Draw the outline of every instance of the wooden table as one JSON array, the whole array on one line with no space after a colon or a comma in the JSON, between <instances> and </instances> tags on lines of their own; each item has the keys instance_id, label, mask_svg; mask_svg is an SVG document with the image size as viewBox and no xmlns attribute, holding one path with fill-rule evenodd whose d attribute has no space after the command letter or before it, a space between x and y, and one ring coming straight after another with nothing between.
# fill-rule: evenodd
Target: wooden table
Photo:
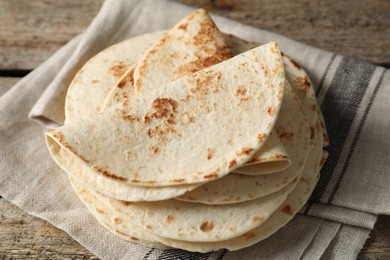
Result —
<instances>
[{"instance_id":1,"label":"wooden table","mask_svg":"<svg viewBox=\"0 0 390 260\"><path fill-rule=\"evenodd\" d=\"M197 7L201 7L223 16L257 27L280 33L311 45L350 56L387 67L390 67L390 2L383 0L343 0L335 2L326 0L314 1L307 0L281 1L265 0L261 1L249 0L179 0L179 2ZM85 29L99 10L102 0L87 0L83 1L73 0L52 1L46 0L0 0L0 95L51 55L54 51ZM37 218L30 216L0 197L0 259L33 257L50 258L97 258L62 231ZM390 216L381 216L359 256L359 259L390 259Z\"/></svg>"}]
</instances>

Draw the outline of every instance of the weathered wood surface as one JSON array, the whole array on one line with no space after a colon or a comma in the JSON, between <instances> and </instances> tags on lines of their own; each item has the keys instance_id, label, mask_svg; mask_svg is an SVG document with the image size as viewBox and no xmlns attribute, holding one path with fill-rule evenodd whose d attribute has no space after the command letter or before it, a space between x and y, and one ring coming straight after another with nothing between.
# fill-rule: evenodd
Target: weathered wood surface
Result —
<instances>
[{"instance_id":1,"label":"weathered wood surface","mask_svg":"<svg viewBox=\"0 0 390 260\"><path fill-rule=\"evenodd\" d=\"M202 7L217 14L231 18L246 24L280 33L315 46L379 64L390 64L390 1L376 0L341 0L336 3L326 0L313 1L307 0L292 1L286 0L279 1L267 0L260 1L252 0L178 0L180 2L197 7ZM35 1L25 0L0 0L0 70L18 69L25 70L31 70L52 54L58 48L85 29L96 14L103 0L85 0L81 1L73 0L58 1L42 0Z\"/></svg>"},{"instance_id":2,"label":"weathered wood surface","mask_svg":"<svg viewBox=\"0 0 390 260\"><path fill-rule=\"evenodd\" d=\"M280 33L315 46L379 64L390 65L390 1L346 0L335 2L325 0L317 1L301 0L297 1L247 0L177 0L180 2L197 7L201 7L223 16L231 18L250 25ZM0 95L21 78L10 78L5 75L15 75L15 69L24 71L34 69L57 49L88 26L100 7L102 0L70 0L60 1L38 0L34 1L26 0L0 0L0 77L0 91ZM77 258L94 259L95 257L66 234L44 221L26 214L22 210L0 198L0 259L36 258ZM382 215L360 255L358 259L390 259L390 218Z\"/></svg>"}]
</instances>

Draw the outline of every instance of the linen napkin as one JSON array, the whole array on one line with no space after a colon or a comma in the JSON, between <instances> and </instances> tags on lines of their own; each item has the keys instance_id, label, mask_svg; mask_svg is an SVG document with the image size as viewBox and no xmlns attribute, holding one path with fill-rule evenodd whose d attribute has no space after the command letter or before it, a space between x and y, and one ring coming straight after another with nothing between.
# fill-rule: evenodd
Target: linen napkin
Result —
<instances>
[{"instance_id":1,"label":"linen napkin","mask_svg":"<svg viewBox=\"0 0 390 260\"><path fill-rule=\"evenodd\" d=\"M75 195L66 176L52 160L46 148L43 135L46 129L62 124L64 117L64 101L67 87L77 70L91 57L106 47L129 37L170 28L193 9L174 2L146 0L107 0L94 20L86 31L71 41L35 70L23 79L0 98L0 195L29 213L46 220L67 233L97 256L106 259L298 259L355 259L375 223L377 214L390 214L390 201L387 196L390 185L390 135L387 130L390 126L390 119L387 115L387 101L390 96L390 73L386 69L311 47L274 33L251 27L217 16L213 17L220 29L250 41L265 42L274 39L278 41L282 50L291 56L307 70L315 86L317 97L324 115L330 138L329 157L321 173L320 180L309 202L291 222L269 238L248 248L231 252L224 250L202 254L173 249L169 250L151 249L125 241L113 235L100 226Z\"/></svg>"}]
</instances>

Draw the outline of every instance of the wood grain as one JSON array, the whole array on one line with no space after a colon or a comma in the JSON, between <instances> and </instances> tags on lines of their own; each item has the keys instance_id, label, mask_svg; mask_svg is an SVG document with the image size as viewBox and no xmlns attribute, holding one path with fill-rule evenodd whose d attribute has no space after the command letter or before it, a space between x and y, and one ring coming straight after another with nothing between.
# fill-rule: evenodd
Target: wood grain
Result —
<instances>
[{"instance_id":1,"label":"wood grain","mask_svg":"<svg viewBox=\"0 0 390 260\"><path fill-rule=\"evenodd\" d=\"M56 51L60 47L78 34L85 30L97 13L103 1L101 0L85 0L81 1L73 0L63 0L59 1L47 0L32 1L28 0L0 0L0 70L10 70L14 69L31 70L36 67Z\"/></svg>"},{"instance_id":2,"label":"wood grain","mask_svg":"<svg viewBox=\"0 0 390 260\"><path fill-rule=\"evenodd\" d=\"M390 65L390 1L372 0L343 0L335 2L324 0L313 1L307 0L288 1L254 0L178 0L179 2L197 7L201 7L220 15L257 27L280 33L315 46L378 64ZM2 76L13 70L32 70L51 55L54 51L78 34L85 30L100 8L102 0L64 0L60 1L38 0L33 1L27 0L0 0L0 71ZM0 198L0 259L45 258L77 258L94 259L95 257L66 234L44 221L26 214L22 210ZM390 259L390 216L381 216L359 256L359 259ZM0 77L0 96L21 78Z\"/></svg>"}]
</instances>

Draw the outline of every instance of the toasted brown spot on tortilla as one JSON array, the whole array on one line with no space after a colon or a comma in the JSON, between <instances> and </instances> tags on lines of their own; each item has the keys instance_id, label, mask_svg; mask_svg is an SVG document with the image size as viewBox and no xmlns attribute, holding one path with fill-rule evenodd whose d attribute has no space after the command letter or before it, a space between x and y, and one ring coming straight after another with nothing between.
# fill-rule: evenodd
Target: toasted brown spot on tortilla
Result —
<instances>
[{"instance_id":1,"label":"toasted brown spot on tortilla","mask_svg":"<svg viewBox=\"0 0 390 260\"><path fill-rule=\"evenodd\" d=\"M134 66L131 71L127 73L127 75L123 78L121 80L117 85L118 88L123 88L128 83L132 84L133 86L134 82Z\"/></svg>"},{"instance_id":2,"label":"toasted brown spot on tortilla","mask_svg":"<svg viewBox=\"0 0 390 260\"><path fill-rule=\"evenodd\" d=\"M101 82L98 80L92 80L91 83L94 84Z\"/></svg>"},{"instance_id":3,"label":"toasted brown spot on tortilla","mask_svg":"<svg viewBox=\"0 0 390 260\"><path fill-rule=\"evenodd\" d=\"M156 110L149 116L145 116L144 119L145 123L146 123L150 122L150 118L153 118L160 119L164 118L167 123L173 125L171 124L176 124L175 119L174 121L175 115L178 111L177 106L178 108L178 102L170 98L158 98L153 101L152 105L154 110Z\"/></svg>"},{"instance_id":4,"label":"toasted brown spot on tortilla","mask_svg":"<svg viewBox=\"0 0 390 260\"><path fill-rule=\"evenodd\" d=\"M248 232L242 235L247 239L247 240L256 236L257 235L253 232Z\"/></svg>"},{"instance_id":5,"label":"toasted brown spot on tortilla","mask_svg":"<svg viewBox=\"0 0 390 260\"><path fill-rule=\"evenodd\" d=\"M236 227L229 227L229 231L234 232L236 231Z\"/></svg>"},{"instance_id":6,"label":"toasted brown spot on tortilla","mask_svg":"<svg viewBox=\"0 0 390 260\"><path fill-rule=\"evenodd\" d=\"M260 133L259 135L258 133L257 140L259 143L262 143L267 136L268 135L264 133Z\"/></svg>"},{"instance_id":7,"label":"toasted brown spot on tortilla","mask_svg":"<svg viewBox=\"0 0 390 260\"><path fill-rule=\"evenodd\" d=\"M122 218L118 217L115 217L114 220L115 223L118 224L122 223Z\"/></svg>"},{"instance_id":8,"label":"toasted brown spot on tortilla","mask_svg":"<svg viewBox=\"0 0 390 260\"><path fill-rule=\"evenodd\" d=\"M244 155L248 155L254 150L253 148L245 147L241 149L242 150L238 152L237 155L240 156Z\"/></svg>"},{"instance_id":9,"label":"toasted brown spot on tortilla","mask_svg":"<svg viewBox=\"0 0 390 260\"><path fill-rule=\"evenodd\" d=\"M264 218L258 215L255 215L252 220L254 223L257 222L261 221L261 220Z\"/></svg>"},{"instance_id":10,"label":"toasted brown spot on tortilla","mask_svg":"<svg viewBox=\"0 0 390 260\"><path fill-rule=\"evenodd\" d=\"M140 181L141 180L134 179L130 181L133 183L139 183Z\"/></svg>"},{"instance_id":11,"label":"toasted brown spot on tortilla","mask_svg":"<svg viewBox=\"0 0 390 260\"><path fill-rule=\"evenodd\" d=\"M186 30L188 25L188 24L185 23L178 26L178 28L182 30Z\"/></svg>"},{"instance_id":12,"label":"toasted brown spot on tortilla","mask_svg":"<svg viewBox=\"0 0 390 260\"><path fill-rule=\"evenodd\" d=\"M150 149L153 154L158 154L160 152L160 148L159 147L151 146Z\"/></svg>"},{"instance_id":13,"label":"toasted brown spot on tortilla","mask_svg":"<svg viewBox=\"0 0 390 260\"><path fill-rule=\"evenodd\" d=\"M146 227L148 229L152 230L153 229L152 225L147 224Z\"/></svg>"},{"instance_id":14,"label":"toasted brown spot on tortilla","mask_svg":"<svg viewBox=\"0 0 390 260\"><path fill-rule=\"evenodd\" d=\"M116 174L111 173L106 170L100 168L96 166L91 167L96 171L107 177L111 178L112 179L123 181L127 181L128 179L124 177L115 175Z\"/></svg>"},{"instance_id":15,"label":"toasted brown spot on tortilla","mask_svg":"<svg viewBox=\"0 0 390 260\"><path fill-rule=\"evenodd\" d=\"M139 239L135 237L131 236L128 235L118 230L115 230L115 232L130 239L131 240L135 241L139 241Z\"/></svg>"},{"instance_id":16,"label":"toasted brown spot on tortilla","mask_svg":"<svg viewBox=\"0 0 390 260\"><path fill-rule=\"evenodd\" d=\"M128 68L128 64L122 63L124 62L120 62L109 68L109 72L116 77L120 77L121 76L125 73Z\"/></svg>"},{"instance_id":17,"label":"toasted brown spot on tortilla","mask_svg":"<svg viewBox=\"0 0 390 260\"><path fill-rule=\"evenodd\" d=\"M286 159L289 157L287 155L281 154L275 154L271 157L279 159Z\"/></svg>"},{"instance_id":18,"label":"toasted brown spot on tortilla","mask_svg":"<svg viewBox=\"0 0 390 260\"><path fill-rule=\"evenodd\" d=\"M267 110L267 114L271 116L274 116L275 112L275 111L274 107L270 106L268 106Z\"/></svg>"},{"instance_id":19,"label":"toasted brown spot on tortilla","mask_svg":"<svg viewBox=\"0 0 390 260\"><path fill-rule=\"evenodd\" d=\"M178 183L184 182L186 180L183 178L179 178L181 179L175 179L169 180L169 182Z\"/></svg>"},{"instance_id":20,"label":"toasted brown spot on tortilla","mask_svg":"<svg viewBox=\"0 0 390 260\"><path fill-rule=\"evenodd\" d=\"M202 178L207 179L217 178L219 175L215 172L212 173L207 175L206 175Z\"/></svg>"},{"instance_id":21,"label":"toasted brown spot on tortilla","mask_svg":"<svg viewBox=\"0 0 390 260\"><path fill-rule=\"evenodd\" d=\"M71 152L77 156L83 161L87 163L91 162L84 157L78 154L68 142L64 140L63 134L62 133L55 130L50 130L49 133L51 133L53 136L55 138L66 148L71 151Z\"/></svg>"},{"instance_id":22,"label":"toasted brown spot on tortilla","mask_svg":"<svg viewBox=\"0 0 390 260\"><path fill-rule=\"evenodd\" d=\"M293 215L293 213L292 209L290 205L286 205L282 210L282 212L283 212L289 215Z\"/></svg>"},{"instance_id":23,"label":"toasted brown spot on tortilla","mask_svg":"<svg viewBox=\"0 0 390 260\"><path fill-rule=\"evenodd\" d=\"M170 224L174 222L175 221L175 217L172 215L167 215L166 220L166 222Z\"/></svg>"},{"instance_id":24,"label":"toasted brown spot on tortilla","mask_svg":"<svg viewBox=\"0 0 390 260\"><path fill-rule=\"evenodd\" d=\"M228 167L229 169L234 167L234 165L235 167L237 163L236 160L231 160L228 165Z\"/></svg>"},{"instance_id":25,"label":"toasted brown spot on tortilla","mask_svg":"<svg viewBox=\"0 0 390 260\"><path fill-rule=\"evenodd\" d=\"M290 61L295 68L299 70L303 70L302 69L296 61L290 57L286 55L285 55Z\"/></svg>"},{"instance_id":26,"label":"toasted brown spot on tortilla","mask_svg":"<svg viewBox=\"0 0 390 260\"><path fill-rule=\"evenodd\" d=\"M241 96L246 94L247 92L247 90L244 85L238 85L235 95L237 96L241 95Z\"/></svg>"},{"instance_id":27,"label":"toasted brown spot on tortilla","mask_svg":"<svg viewBox=\"0 0 390 260\"><path fill-rule=\"evenodd\" d=\"M279 137L279 138L284 139L286 139L291 140L294 134L291 132L284 131L280 129L279 130L278 128L277 133Z\"/></svg>"},{"instance_id":28,"label":"toasted brown spot on tortilla","mask_svg":"<svg viewBox=\"0 0 390 260\"><path fill-rule=\"evenodd\" d=\"M96 211L101 214L104 214L105 212L103 209L97 208L96 207Z\"/></svg>"},{"instance_id":29,"label":"toasted brown spot on tortilla","mask_svg":"<svg viewBox=\"0 0 390 260\"><path fill-rule=\"evenodd\" d=\"M120 200L120 203L124 205L125 206L129 206L133 204L133 202L125 201Z\"/></svg>"},{"instance_id":30,"label":"toasted brown spot on tortilla","mask_svg":"<svg viewBox=\"0 0 390 260\"><path fill-rule=\"evenodd\" d=\"M200 230L204 231L202 232L207 232L211 231L214 227L214 226L211 222L207 221L206 221L202 223L200 227Z\"/></svg>"},{"instance_id":31,"label":"toasted brown spot on tortilla","mask_svg":"<svg viewBox=\"0 0 390 260\"><path fill-rule=\"evenodd\" d=\"M208 160L212 159L213 155L214 155L215 149L208 148L207 151L207 158Z\"/></svg>"},{"instance_id":32,"label":"toasted brown spot on tortilla","mask_svg":"<svg viewBox=\"0 0 390 260\"><path fill-rule=\"evenodd\" d=\"M307 75L303 76L305 77L296 77L294 80L297 85L299 90L306 94L310 89L311 88L311 84L309 79Z\"/></svg>"}]
</instances>

